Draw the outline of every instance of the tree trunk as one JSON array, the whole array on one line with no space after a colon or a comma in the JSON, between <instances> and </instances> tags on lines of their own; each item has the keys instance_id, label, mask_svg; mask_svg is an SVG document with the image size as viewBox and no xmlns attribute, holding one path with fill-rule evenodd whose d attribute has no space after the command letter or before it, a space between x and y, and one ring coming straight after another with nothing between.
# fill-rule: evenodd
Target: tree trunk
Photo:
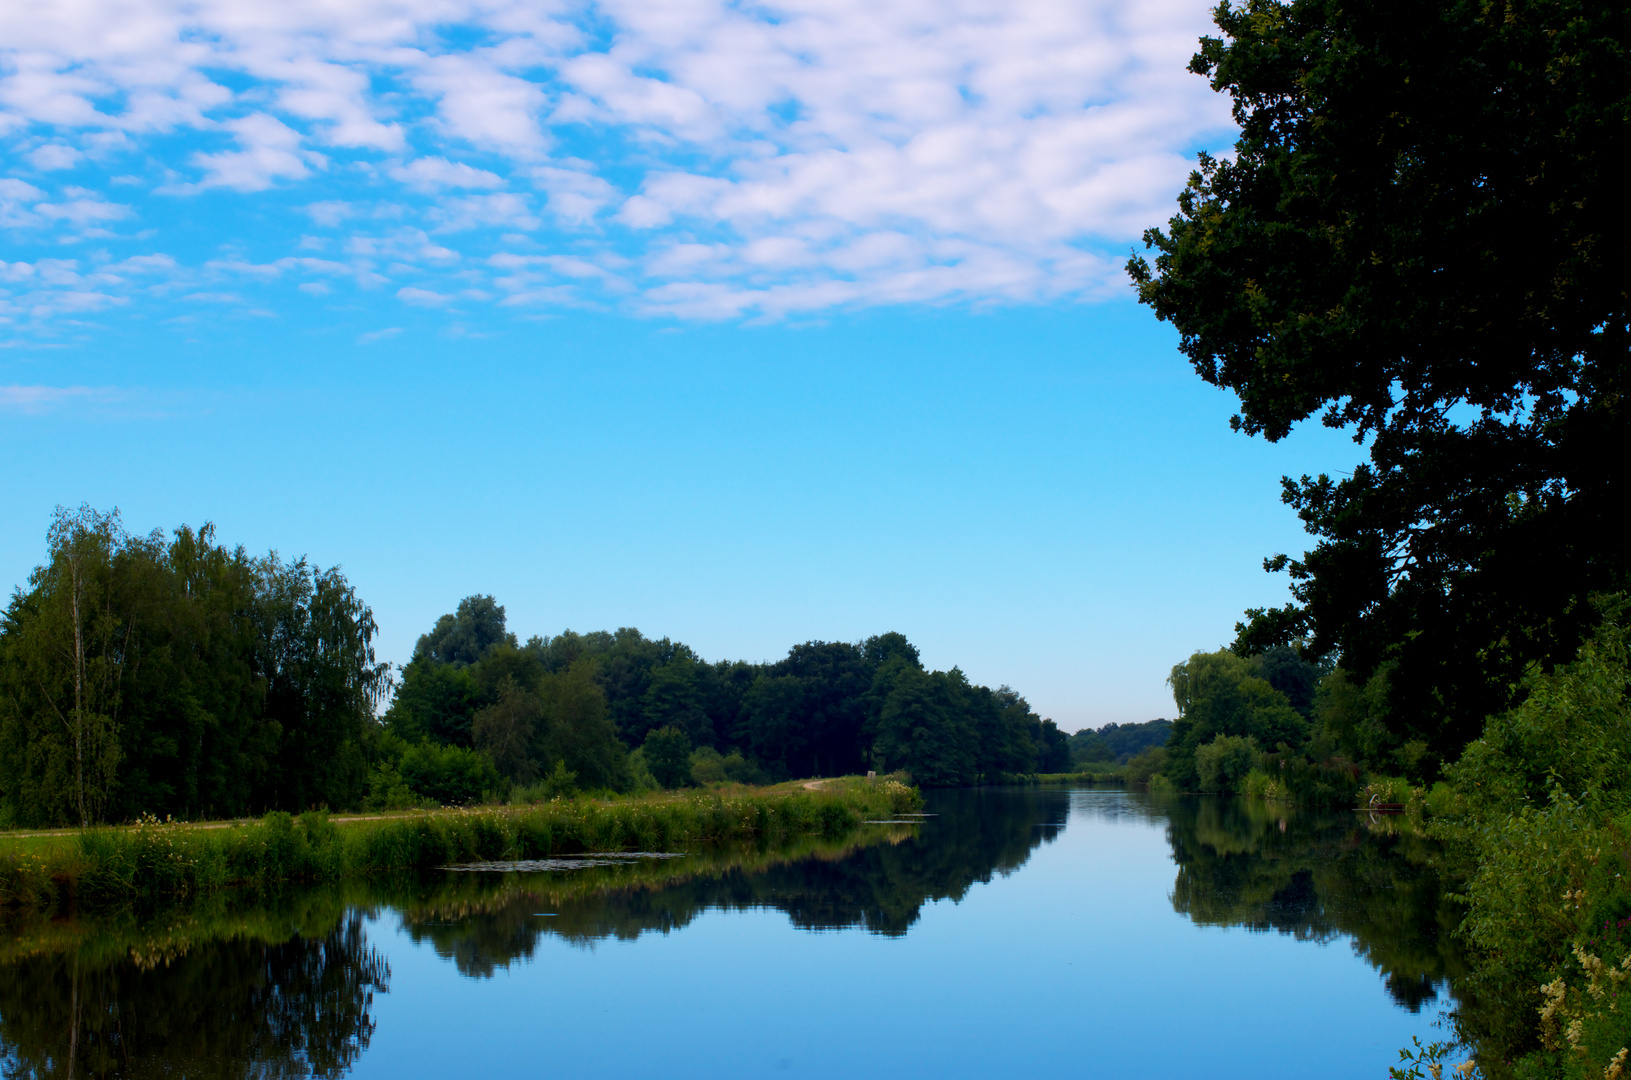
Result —
<instances>
[{"instance_id":1,"label":"tree trunk","mask_svg":"<svg viewBox=\"0 0 1631 1080\"><path fill-rule=\"evenodd\" d=\"M71 573L71 601L74 641L74 675L75 681L74 740L77 804L81 827L88 826L84 776L85 704L84 697L85 663L81 607L83 587L80 559L76 556L69 556L68 561Z\"/></svg>"}]
</instances>

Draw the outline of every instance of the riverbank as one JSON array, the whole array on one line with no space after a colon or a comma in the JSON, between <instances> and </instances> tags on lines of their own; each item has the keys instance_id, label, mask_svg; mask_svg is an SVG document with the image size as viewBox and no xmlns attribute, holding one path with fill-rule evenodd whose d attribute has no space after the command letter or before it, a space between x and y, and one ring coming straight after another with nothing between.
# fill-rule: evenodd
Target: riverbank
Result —
<instances>
[{"instance_id":1,"label":"riverbank","mask_svg":"<svg viewBox=\"0 0 1631 1080\"><path fill-rule=\"evenodd\" d=\"M325 813L270 814L256 822L182 824L149 819L130 826L65 834L0 836L0 907L54 908L115 905L142 899L187 897L229 888L270 886L292 881L329 881L467 862L532 859L591 852L668 851L726 841L780 840L799 836L842 837L868 820L887 819L920 806L918 791L897 782L843 777L812 787L797 782L766 788L741 788L596 799L579 798L523 807L484 807L336 820Z\"/></svg>"}]
</instances>

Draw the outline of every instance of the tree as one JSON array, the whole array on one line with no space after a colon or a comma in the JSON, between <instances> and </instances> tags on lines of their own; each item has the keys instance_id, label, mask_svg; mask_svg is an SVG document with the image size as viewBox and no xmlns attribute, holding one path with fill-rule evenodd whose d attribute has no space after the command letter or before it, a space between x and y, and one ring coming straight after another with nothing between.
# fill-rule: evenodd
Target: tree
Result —
<instances>
[{"instance_id":1,"label":"tree","mask_svg":"<svg viewBox=\"0 0 1631 1080\"><path fill-rule=\"evenodd\" d=\"M258 561L263 599L259 607L258 663L266 685L265 713L278 725L280 737L277 757L267 778L268 803L302 809L320 805L338 808L356 805L364 793L366 765L361 742L374 723L375 709L390 684L390 665L376 660L371 642L378 629L372 613L337 568L318 569L303 558L282 562L275 552Z\"/></svg>"},{"instance_id":2,"label":"tree","mask_svg":"<svg viewBox=\"0 0 1631 1080\"><path fill-rule=\"evenodd\" d=\"M419 658L405 666L396 694L386 714L386 722L393 731L409 741L427 738L439 743L467 746L472 744L474 715L482 707L481 694L471 669Z\"/></svg>"},{"instance_id":3,"label":"tree","mask_svg":"<svg viewBox=\"0 0 1631 1080\"><path fill-rule=\"evenodd\" d=\"M422 658L440 663L465 666L478 662L495 646L506 644L512 647L516 645L514 635L507 632L505 610L491 595L473 595L460 600L455 613L441 616L431 631L419 638L414 651L414 659Z\"/></svg>"},{"instance_id":4,"label":"tree","mask_svg":"<svg viewBox=\"0 0 1631 1080\"><path fill-rule=\"evenodd\" d=\"M1309 725L1284 696L1260 676L1258 664L1224 650L1210 653L1197 653L1173 668L1168 681L1180 713L1167 744L1166 776L1181 789L1194 790L1202 782L1196 759L1197 752L1221 736L1254 739L1257 745L1272 749L1282 742L1299 749L1307 740Z\"/></svg>"},{"instance_id":5,"label":"tree","mask_svg":"<svg viewBox=\"0 0 1631 1080\"><path fill-rule=\"evenodd\" d=\"M651 728L674 726L684 730L694 745L713 745L714 733L711 721L701 706L702 699L698 677L699 661L688 647L682 645L675 648L673 657L652 669L643 702L645 718Z\"/></svg>"},{"instance_id":6,"label":"tree","mask_svg":"<svg viewBox=\"0 0 1631 1080\"><path fill-rule=\"evenodd\" d=\"M597 680L597 663L587 658L576 661L564 672L546 676L538 689L543 707L542 738L535 755L543 772L550 772L558 763L577 776L579 784L585 788L622 790L628 786L627 753L608 714L606 697Z\"/></svg>"},{"instance_id":7,"label":"tree","mask_svg":"<svg viewBox=\"0 0 1631 1080\"><path fill-rule=\"evenodd\" d=\"M543 706L538 696L510 682L498 695L498 700L475 714L472 725L472 739L474 747L489 758L500 773L513 782L528 785L537 778L538 770L532 751L535 733L543 717Z\"/></svg>"},{"instance_id":8,"label":"tree","mask_svg":"<svg viewBox=\"0 0 1631 1080\"><path fill-rule=\"evenodd\" d=\"M654 778L665 788L682 787L690 781L690 740L683 730L673 727L666 727L649 732L642 747L648 765Z\"/></svg>"},{"instance_id":9,"label":"tree","mask_svg":"<svg viewBox=\"0 0 1631 1080\"><path fill-rule=\"evenodd\" d=\"M883 706L879 720L877 747L889 768L906 768L918 784L934 787L970 785L976 777L975 749L977 741L967 706L968 683L960 670L929 672L913 667L903 667Z\"/></svg>"},{"instance_id":10,"label":"tree","mask_svg":"<svg viewBox=\"0 0 1631 1080\"><path fill-rule=\"evenodd\" d=\"M1240 395L1236 429L1277 441L1313 415L1369 444L1369 459L1348 477L1284 479L1284 496L1319 542L1299 560L1277 555L1266 567L1291 571L1296 605L1251 611L1241 639L1251 653L1307 636L1311 655L1337 654L1361 681L1392 660L1392 725L1450 751L1475 736L1484 716L1503 708L1527 663L1565 661L1599 618L1591 596L1625 587L1631 550L1622 536L1631 412L1631 268L1623 258L1631 226L1619 208L1631 122L1631 10L1622 5L1530 0L1492 5L1463 0L1427 7L1378 0L1226 0L1215 12L1223 38L1205 39L1190 68L1232 96L1241 133L1232 161L1202 156L1167 230L1145 233L1156 261L1129 260L1141 300L1180 330L1181 347L1203 379Z\"/></svg>"},{"instance_id":11,"label":"tree","mask_svg":"<svg viewBox=\"0 0 1631 1080\"><path fill-rule=\"evenodd\" d=\"M742 717L735 734L761 762L775 766L786 776L805 750L809 733L804 722L804 680L792 675L763 674L756 679L743 698Z\"/></svg>"},{"instance_id":12,"label":"tree","mask_svg":"<svg viewBox=\"0 0 1631 1080\"><path fill-rule=\"evenodd\" d=\"M215 543L213 526L179 527L168 544L158 531L134 538L123 530L116 511L104 515L84 505L76 511L58 510L48 535L48 559L14 595L0 624L0 815L28 825L123 820L145 813L183 817L239 815L272 808L354 805L361 794L365 742L372 736L374 707L388 683L387 666L373 659L373 615L338 571L227 548Z\"/></svg>"},{"instance_id":13,"label":"tree","mask_svg":"<svg viewBox=\"0 0 1631 1080\"><path fill-rule=\"evenodd\" d=\"M29 821L75 820L83 827L99 820L116 784L119 757L118 722L132 630L126 585L135 561L153 556L146 546L125 533L117 511L104 515L84 504L74 512L58 506L48 533L48 561L31 575L29 593L15 593L5 621L6 697L12 761L6 771L13 809Z\"/></svg>"}]
</instances>

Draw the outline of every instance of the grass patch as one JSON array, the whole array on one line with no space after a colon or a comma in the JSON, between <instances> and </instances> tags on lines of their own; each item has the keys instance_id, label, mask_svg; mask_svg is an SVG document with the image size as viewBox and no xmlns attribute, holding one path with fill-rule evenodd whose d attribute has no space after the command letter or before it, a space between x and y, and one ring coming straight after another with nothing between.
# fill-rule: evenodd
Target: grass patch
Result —
<instances>
[{"instance_id":1,"label":"grass patch","mask_svg":"<svg viewBox=\"0 0 1631 1080\"><path fill-rule=\"evenodd\" d=\"M1126 774L1123 767L1113 763L1101 765L1090 765L1077 772L1043 774L1037 775L1036 782L1043 785L1126 784Z\"/></svg>"},{"instance_id":2,"label":"grass patch","mask_svg":"<svg viewBox=\"0 0 1631 1080\"><path fill-rule=\"evenodd\" d=\"M334 821L325 813L272 813L255 822L209 827L145 819L132 826L39 837L0 837L0 906L18 908L110 907L138 900L192 897L230 888L274 886L286 882L326 882L473 861L530 859L597 851L674 851L733 841L780 841L801 836L841 839L867 819L886 818L921 806L917 791L895 781L843 778L809 788L795 783L756 789L733 786L701 791L612 798L557 799L535 806L470 808Z\"/></svg>"}]
</instances>

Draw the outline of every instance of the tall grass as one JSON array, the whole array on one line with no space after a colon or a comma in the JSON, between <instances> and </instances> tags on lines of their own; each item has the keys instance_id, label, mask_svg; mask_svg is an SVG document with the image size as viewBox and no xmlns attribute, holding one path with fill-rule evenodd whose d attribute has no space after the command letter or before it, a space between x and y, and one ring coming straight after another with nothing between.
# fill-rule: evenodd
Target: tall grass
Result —
<instances>
[{"instance_id":1,"label":"tall grass","mask_svg":"<svg viewBox=\"0 0 1631 1080\"><path fill-rule=\"evenodd\" d=\"M130 827L86 831L76 841L32 851L0 849L0 906L109 905L140 899L188 897L232 887L263 887L291 881L330 881L466 862L528 859L602 851L669 851L726 841L782 840L800 836L842 838L869 818L885 818L920 806L919 793L900 783L847 780L810 790L800 788L646 796L619 800L559 799L535 807L466 809L338 823L315 811L297 817L275 811L258 822L205 829L147 818Z\"/></svg>"}]
</instances>

